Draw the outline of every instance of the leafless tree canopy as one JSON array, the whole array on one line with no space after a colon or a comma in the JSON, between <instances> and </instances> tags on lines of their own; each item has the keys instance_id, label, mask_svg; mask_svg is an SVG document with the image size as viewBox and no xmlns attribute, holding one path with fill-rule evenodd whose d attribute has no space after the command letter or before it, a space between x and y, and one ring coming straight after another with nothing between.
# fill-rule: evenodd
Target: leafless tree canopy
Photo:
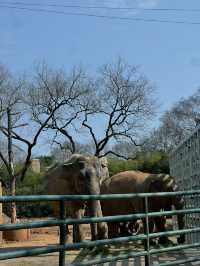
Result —
<instances>
[{"instance_id":1,"label":"leafless tree canopy","mask_svg":"<svg viewBox=\"0 0 200 266\"><path fill-rule=\"evenodd\" d=\"M114 65L104 65L98 74L98 76L94 83L94 87L95 91L92 102L97 102L95 112L88 111L84 112L84 119L82 123L83 127L87 128L95 146L95 155L100 157L111 153L120 156L116 151L110 150L105 151L107 145L117 141L127 141L133 143L134 145L138 145L137 140L141 133L141 131L154 114L155 108L155 100L153 96L153 89L149 81L144 76L140 74L137 68L128 65L121 60L120 60ZM99 119L100 123L102 121L102 127L104 127L104 131L101 137L99 137L90 121L95 114Z\"/></svg>"},{"instance_id":2,"label":"leafless tree canopy","mask_svg":"<svg viewBox=\"0 0 200 266\"><path fill-rule=\"evenodd\" d=\"M53 69L45 64L39 64L35 69L30 78L26 79L14 79L5 67L0 66L0 129L1 133L4 138L8 138L7 116L5 115L8 107L11 111L12 120L11 133L13 142L12 143L21 149L25 150L25 160L20 173L15 173L23 179L28 168L33 149L44 134L49 135L52 143L56 143L61 147L64 142L66 144L71 154L80 150L81 145L85 147L85 143L81 141L83 137L87 138L91 152L95 155L99 157L109 154L119 156L123 156L111 147L118 142L124 142L136 145L144 127L151 119L155 109L155 101L151 84L144 76L140 74L137 68L128 65L119 59L116 64L110 65L105 65L98 71L96 76L92 78L88 75L80 68L74 68L70 73L66 73L63 69ZM6 163L6 156L1 151L0 155L2 160Z\"/></svg>"},{"instance_id":3,"label":"leafless tree canopy","mask_svg":"<svg viewBox=\"0 0 200 266\"><path fill-rule=\"evenodd\" d=\"M187 98L183 98L179 101L169 110L164 113L160 120L160 124L159 128L153 131L147 142L149 146L147 148L163 150L169 152L175 148L179 144L188 136L190 135L195 128L199 125L200 119L200 88L194 94Z\"/></svg>"},{"instance_id":4,"label":"leafless tree canopy","mask_svg":"<svg viewBox=\"0 0 200 266\"><path fill-rule=\"evenodd\" d=\"M64 135L66 139L65 141L70 142L70 149L73 154L76 150L75 142L70 130L74 127L74 123L79 117L82 110L83 105L80 104L84 96L88 94L89 87L84 84L88 81L87 80L84 73L81 68L73 69L70 74L66 74L63 70L51 70L48 66L43 64L38 67L36 73L35 77L30 87L28 95L28 103L31 108L32 120L41 126L44 130L50 129L54 131L54 137L53 142L58 143L57 138L59 134Z\"/></svg>"},{"instance_id":5,"label":"leafless tree canopy","mask_svg":"<svg viewBox=\"0 0 200 266\"><path fill-rule=\"evenodd\" d=\"M20 123L21 115L20 111L21 103L21 92L23 81L14 79L11 74L5 66L1 65L0 66L0 137L1 143L0 156L1 160L5 165L9 172L8 152L7 148L8 130L8 118L7 114L9 108L10 112L10 116L12 116L12 122L11 126L13 130L19 127L20 127ZM15 144L14 147L15 152L18 148Z\"/></svg>"}]
</instances>

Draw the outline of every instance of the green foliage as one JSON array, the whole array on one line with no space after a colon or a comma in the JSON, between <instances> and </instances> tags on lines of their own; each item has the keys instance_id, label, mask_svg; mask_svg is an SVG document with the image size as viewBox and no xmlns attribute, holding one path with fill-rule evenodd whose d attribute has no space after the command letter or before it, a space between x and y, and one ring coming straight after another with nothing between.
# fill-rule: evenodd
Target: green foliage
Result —
<instances>
[{"instance_id":1,"label":"green foliage","mask_svg":"<svg viewBox=\"0 0 200 266\"><path fill-rule=\"evenodd\" d=\"M137 170L138 168L138 162L135 160L130 160L126 161L126 160L113 159L109 159L108 162L108 167L110 176L114 175L115 174L123 171L132 170Z\"/></svg>"},{"instance_id":2,"label":"green foliage","mask_svg":"<svg viewBox=\"0 0 200 266\"><path fill-rule=\"evenodd\" d=\"M19 195L40 195L45 194L45 187L44 172L38 173L36 173L29 169L23 181L24 182L19 182L17 185L17 189L16 194ZM51 215L52 212L51 205L45 202L35 202L31 203L30 202L26 203L18 204L17 209L18 218L19 217L40 217L44 216Z\"/></svg>"},{"instance_id":3,"label":"green foliage","mask_svg":"<svg viewBox=\"0 0 200 266\"><path fill-rule=\"evenodd\" d=\"M137 159L133 160L127 160L129 161L124 160L114 159L110 159L108 165L110 176L123 171L132 170L138 170L146 172L155 173L169 173L169 166L168 157L164 152L156 151L154 152L139 153L137 156Z\"/></svg>"},{"instance_id":4,"label":"green foliage","mask_svg":"<svg viewBox=\"0 0 200 266\"><path fill-rule=\"evenodd\" d=\"M18 181L17 184L17 189L16 194L19 195L28 195L39 194L43 194L44 190L43 173L36 173L30 170L28 170L26 175L23 181L24 182Z\"/></svg>"},{"instance_id":5,"label":"green foliage","mask_svg":"<svg viewBox=\"0 0 200 266\"><path fill-rule=\"evenodd\" d=\"M16 191L16 195L38 195L45 194L45 187L43 177L44 174L42 173L39 174L34 172L29 169L23 181L17 180ZM18 203L17 206L17 216L20 217L38 217L50 215L52 211L51 207L48 203L36 202L24 202L22 203ZM4 189L4 194L9 196L10 192L10 182L7 171L5 168L1 168L0 171L0 175L2 179L6 185L6 189ZM8 215L10 216L10 208L9 204L4 204L4 212ZM19 169L20 165L15 167Z\"/></svg>"},{"instance_id":6,"label":"green foliage","mask_svg":"<svg viewBox=\"0 0 200 266\"><path fill-rule=\"evenodd\" d=\"M41 156L37 158L40 159L41 170L42 172L45 171L46 168L54 164L54 157L52 156Z\"/></svg>"},{"instance_id":7,"label":"green foliage","mask_svg":"<svg viewBox=\"0 0 200 266\"><path fill-rule=\"evenodd\" d=\"M8 174L7 170L4 166L0 168L0 179L4 184L9 185L7 184L9 179L8 178Z\"/></svg>"},{"instance_id":8,"label":"green foliage","mask_svg":"<svg viewBox=\"0 0 200 266\"><path fill-rule=\"evenodd\" d=\"M152 152L148 152L139 154L138 159L138 170L146 172L155 173L169 173L169 163L167 154L163 152L159 151L156 151Z\"/></svg>"}]
</instances>

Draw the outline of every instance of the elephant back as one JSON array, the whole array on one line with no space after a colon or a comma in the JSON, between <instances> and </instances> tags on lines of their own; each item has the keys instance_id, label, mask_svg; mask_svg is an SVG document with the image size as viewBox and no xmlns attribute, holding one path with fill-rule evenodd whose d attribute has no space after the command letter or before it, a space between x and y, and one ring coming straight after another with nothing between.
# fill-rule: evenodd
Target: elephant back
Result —
<instances>
[{"instance_id":1,"label":"elephant back","mask_svg":"<svg viewBox=\"0 0 200 266\"><path fill-rule=\"evenodd\" d=\"M142 191L142 186L146 177L149 174L138 171L124 171L126 172L121 172L107 179L102 183L101 188L101 194L122 194L137 193L141 193ZM132 198L134 199L124 200L114 200L102 201L102 206L103 214L106 215L123 215L132 213L135 211L142 211L143 202L142 202L141 198Z\"/></svg>"}]
</instances>

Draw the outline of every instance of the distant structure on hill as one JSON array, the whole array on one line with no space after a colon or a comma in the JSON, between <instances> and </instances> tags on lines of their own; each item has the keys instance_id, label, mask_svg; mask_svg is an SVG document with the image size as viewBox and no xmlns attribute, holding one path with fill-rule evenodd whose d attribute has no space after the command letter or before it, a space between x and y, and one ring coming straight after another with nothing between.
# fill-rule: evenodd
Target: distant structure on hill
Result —
<instances>
[{"instance_id":1,"label":"distant structure on hill","mask_svg":"<svg viewBox=\"0 0 200 266\"><path fill-rule=\"evenodd\" d=\"M32 171L36 173L40 173L40 169L41 171L40 166L40 159L32 159L31 162L30 167Z\"/></svg>"}]
</instances>

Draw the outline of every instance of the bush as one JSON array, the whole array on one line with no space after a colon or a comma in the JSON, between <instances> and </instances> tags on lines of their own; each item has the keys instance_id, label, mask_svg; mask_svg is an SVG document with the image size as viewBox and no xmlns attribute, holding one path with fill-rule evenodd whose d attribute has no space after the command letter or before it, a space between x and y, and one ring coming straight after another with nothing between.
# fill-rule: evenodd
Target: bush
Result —
<instances>
[{"instance_id":1,"label":"bush","mask_svg":"<svg viewBox=\"0 0 200 266\"><path fill-rule=\"evenodd\" d=\"M133 160L127 160L129 161L124 160L114 159L109 159L108 161L108 165L110 176L123 171L132 170L139 170L144 172L155 173L169 173L169 166L168 157L164 152L156 151L155 152L139 153L138 152L137 159Z\"/></svg>"},{"instance_id":2,"label":"bush","mask_svg":"<svg viewBox=\"0 0 200 266\"><path fill-rule=\"evenodd\" d=\"M43 178L44 174L42 173L39 174L34 172L30 170L29 169L23 181L17 180L16 189L16 195L40 195L45 194L45 183ZM17 203L17 217L37 217L48 216L52 214L52 210L50 206L51 205L47 203L33 202L34 203L28 202ZM5 169L0 169L0 173L2 177L2 178L6 184L6 189L4 190L4 194L8 195L10 194L9 187L10 181L7 174ZM3 209L5 213L9 216L10 216L10 205L8 204L4 204L4 208Z\"/></svg>"}]
</instances>

